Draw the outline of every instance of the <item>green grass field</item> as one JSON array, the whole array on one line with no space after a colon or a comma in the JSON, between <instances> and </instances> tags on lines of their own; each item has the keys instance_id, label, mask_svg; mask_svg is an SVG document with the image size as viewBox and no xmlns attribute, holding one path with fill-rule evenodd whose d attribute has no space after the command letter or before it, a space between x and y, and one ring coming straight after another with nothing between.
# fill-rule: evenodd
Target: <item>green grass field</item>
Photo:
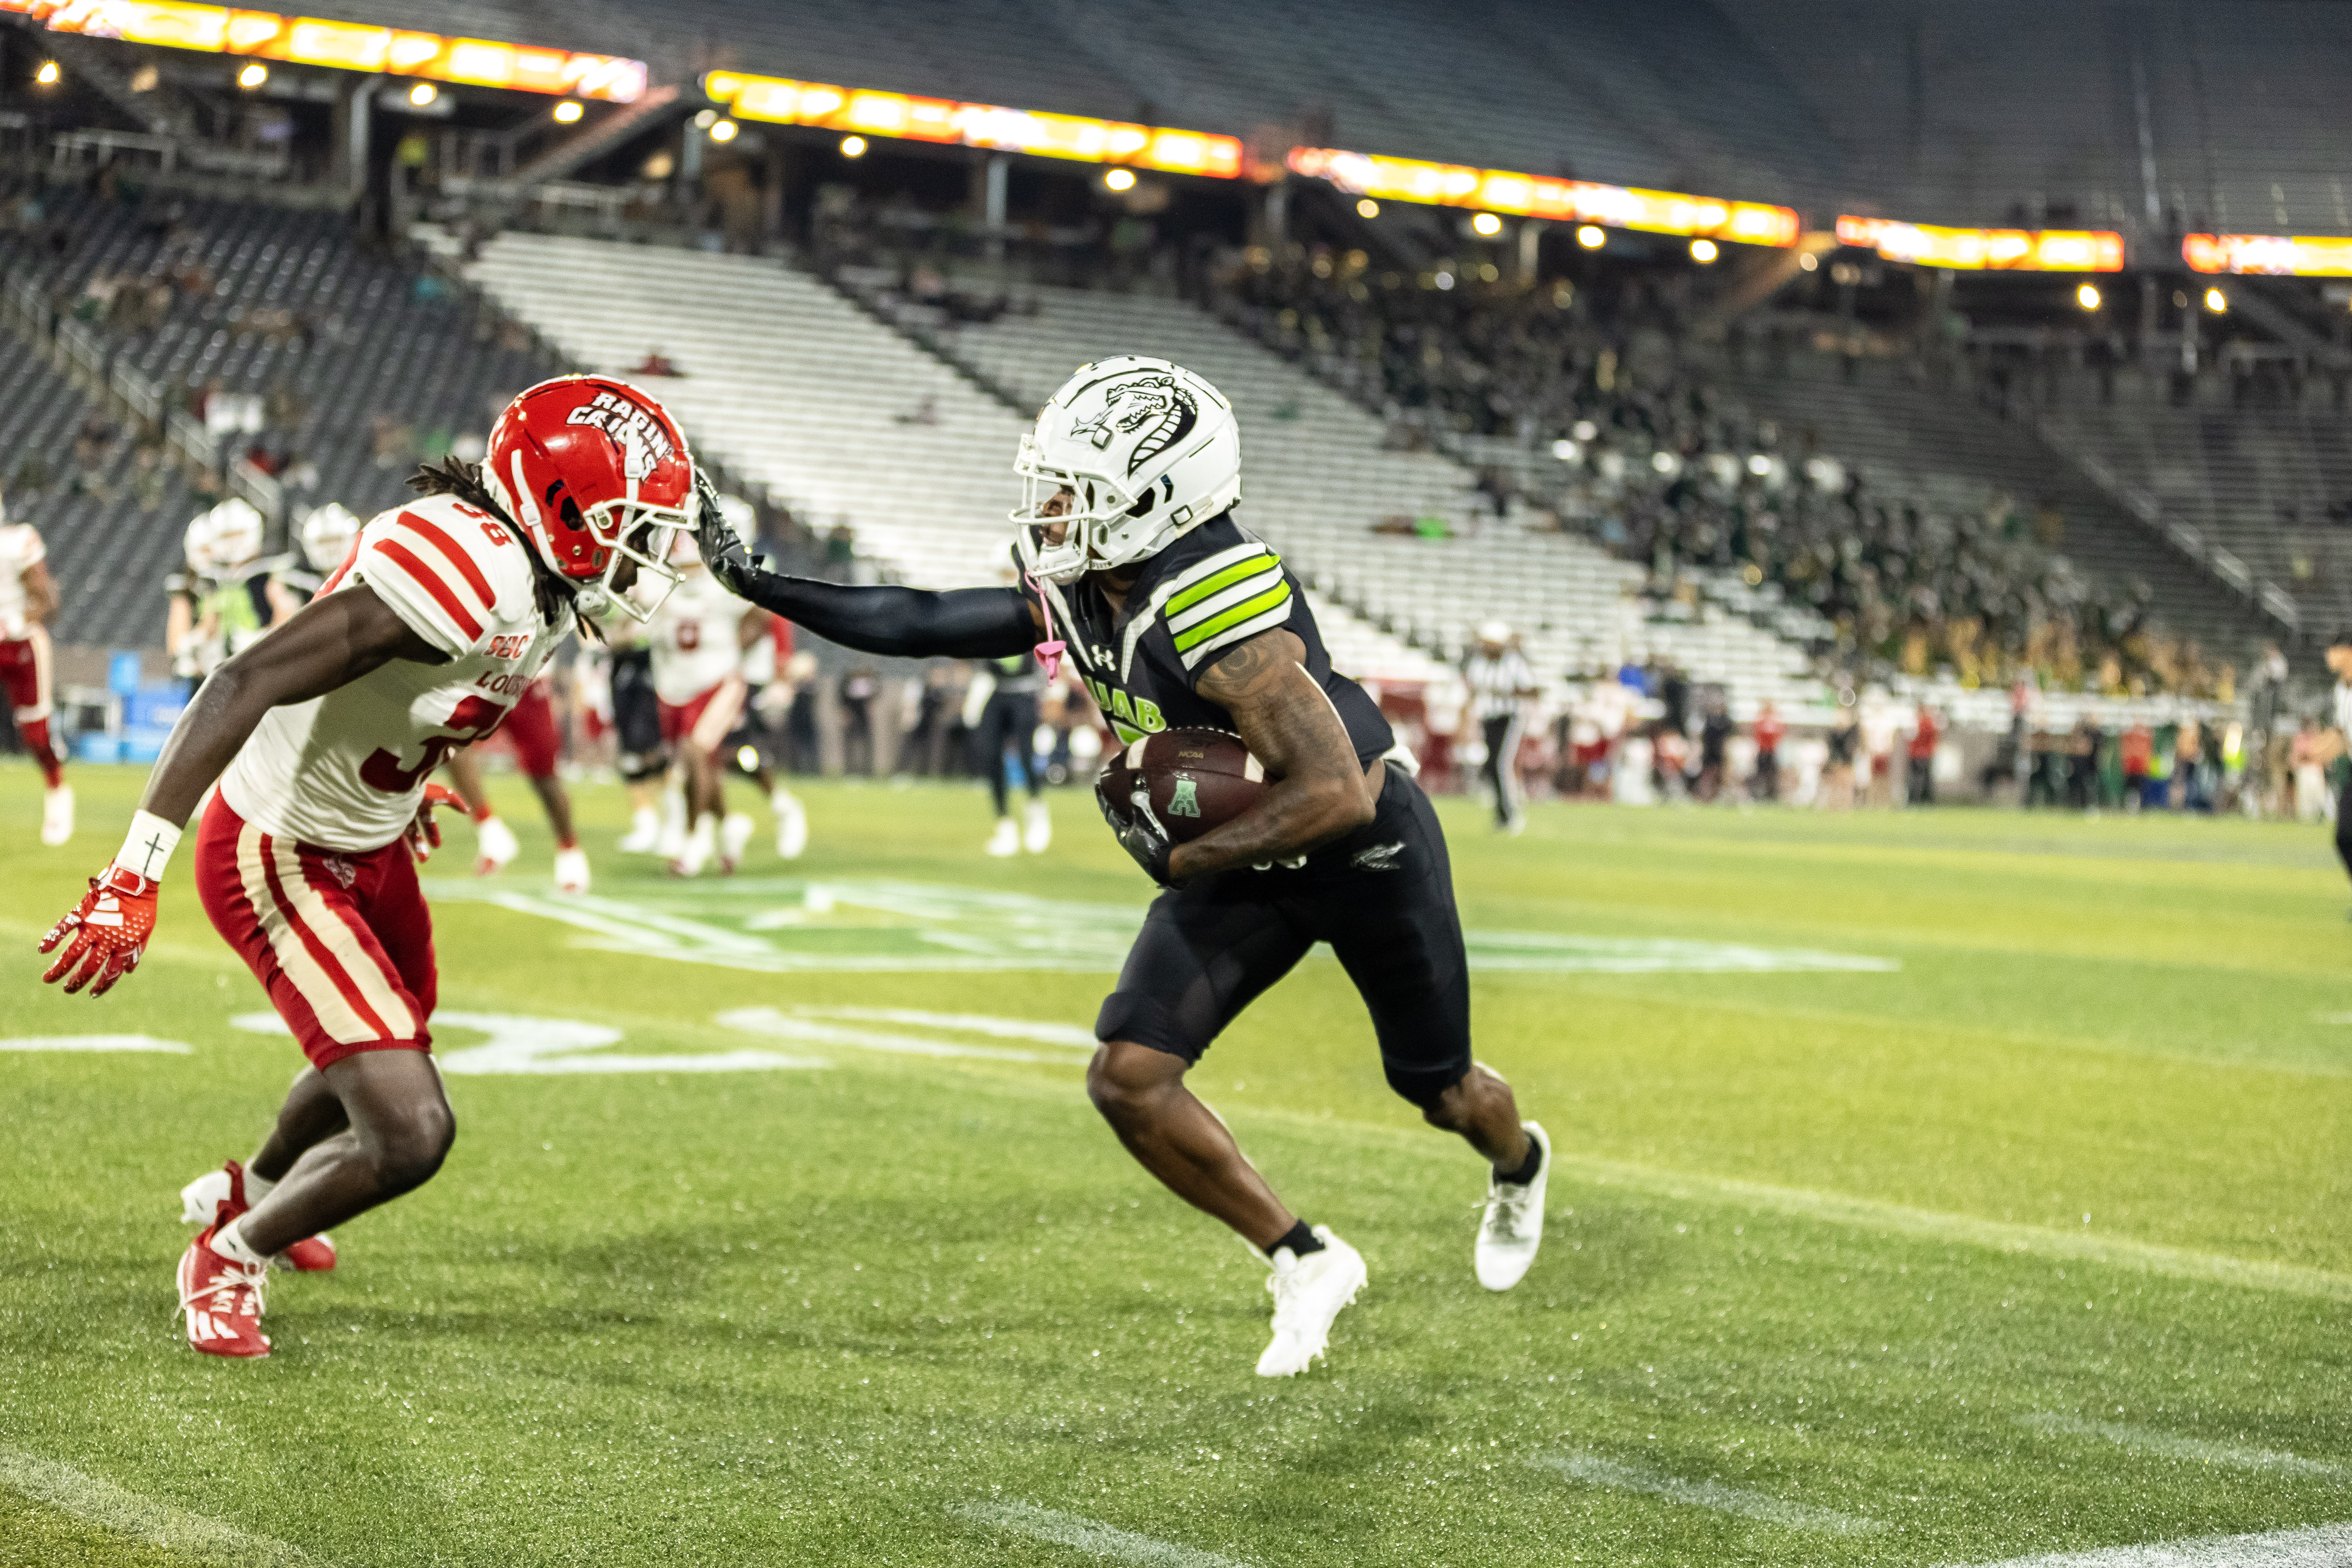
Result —
<instances>
[{"instance_id":1,"label":"green grass field","mask_svg":"<svg viewBox=\"0 0 2352 1568\"><path fill-rule=\"evenodd\" d=\"M788 869L759 841L742 879L678 887L608 851L626 813L617 789L582 790L598 900L572 909L544 895L549 841L518 780L493 781L527 851L502 879L466 879L462 824L436 866L443 1026L458 1148L430 1186L345 1228L334 1275L278 1278L268 1362L228 1365L190 1352L173 1312L178 1186L256 1142L299 1058L290 1041L231 1023L267 1004L201 916L182 855L146 963L101 1003L48 993L32 943L119 842L139 773L79 768L83 834L65 851L37 847L38 788L20 765L0 789L0 1037L145 1034L186 1052L0 1051L0 1563L722 1564L1958 1563L2352 1521L2352 941L2345 881L2315 829L2207 821L1538 808L1524 838L1492 838L1470 803L1444 803L1475 955L1478 1047L1559 1144L1546 1251L1517 1291L1482 1292L1469 1268L1482 1166L1385 1090L1366 1019L1336 964L1318 956L1248 1013L1194 1076L1292 1205L1360 1246L1372 1279L1311 1374L1277 1384L1251 1375L1267 1328L1262 1269L1232 1237L1162 1193L1120 1151L1083 1097L1084 1036L1147 889L1076 792L1055 800L1060 839L1045 857L990 861L977 788L813 787L811 853Z\"/></svg>"}]
</instances>

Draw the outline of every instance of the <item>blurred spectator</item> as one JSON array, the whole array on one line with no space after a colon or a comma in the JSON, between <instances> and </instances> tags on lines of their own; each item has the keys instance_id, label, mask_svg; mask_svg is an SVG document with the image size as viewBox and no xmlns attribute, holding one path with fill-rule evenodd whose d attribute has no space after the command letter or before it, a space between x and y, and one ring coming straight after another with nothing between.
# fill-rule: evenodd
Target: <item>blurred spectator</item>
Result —
<instances>
[{"instance_id":1,"label":"blurred spectator","mask_svg":"<svg viewBox=\"0 0 2352 1568\"><path fill-rule=\"evenodd\" d=\"M1937 714L1926 701L1918 704L1907 748L1907 777L1906 804L1914 806L1931 805L1935 802L1934 763L1942 731Z\"/></svg>"},{"instance_id":2,"label":"blurred spectator","mask_svg":"<svg viewBox=\"0 0 2352 1568\"><path fill-rule=\"evenodd\" d=\"M1762 704L1751 727L1751 735L1757 751L1749 786L1751 797L1762 802L1776 802L1780 796L1780 749L1787 731L1773 703L1767 701Z\"/></svg>"}]
</instances>

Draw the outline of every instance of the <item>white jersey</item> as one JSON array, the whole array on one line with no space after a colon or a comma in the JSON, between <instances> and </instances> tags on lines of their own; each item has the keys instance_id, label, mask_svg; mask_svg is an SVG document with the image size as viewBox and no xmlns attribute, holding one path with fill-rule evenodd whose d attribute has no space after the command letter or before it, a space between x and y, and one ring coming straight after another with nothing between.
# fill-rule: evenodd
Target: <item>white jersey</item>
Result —
<instances>
[{"instance_id":1,"label":"white jersey","mask_svg":"<svg viewBox=\"0 0 2352 1568\"><path fill-rule=\"evenodd\" d=\"M1518 693L1538 686L1533 670L1525 657L1516 648L1507 647L1492 658L1474 649L1464 662L1464 676L1481 720L1517 717L1523 701Z\"/></svg>"},{"instance_id":2,"label":"white jersey","mask_svg":"<svg viewBox=\"0 0 2352 1568\"><path fill-rule=\"evenodd\" d=\"M26 573L46 560L46 549L38 531L29 523L0 523L0 641L13 641L26 637L29 623L27 595L24 579Z\"/></svg>"},{"instance_id":3,"label":"white jersey","mask_svg":"<svg viewBox=\"0 0 2352 1568\"><path fill-rule=\"evenodd\" d=\"M566 628L549 626L538 614L527 543L489 515L446 495L426 498L380 514L364 525L350 560L322 587L320 597L365 585L427 643L450 657L439 665L395 659L317 700L271 710L232 763L219 785L227 805L262 831L326 849L360 853L391 843L408 828L430 774L452 751L495 730L553 653Z\"/></svg>"},{"instance_id":4,"label":"white jersey","mask_svg":"<svg viewBox=\"0 0 2352 1568\"><path fill-rule=\"evenodd\" d=\"M685 706L712 690L739 670L742 658L739 629L747 607L743 602L727 592L706 570L688 570L681 582L663 601L650 623L653 680L657 699L673 706Z\"/></svg>"},{"instance_id":5,"label":"white jersey","mask_svg":"<svg viewBox=\"0 0 2352 1568\"><path fill-rule=\"evenodd\" d=\"M2333 689L2332 695L2336 725L2348 739L2352 739L2352 683L2339 682Z\"/></svg>"}]
</instances>

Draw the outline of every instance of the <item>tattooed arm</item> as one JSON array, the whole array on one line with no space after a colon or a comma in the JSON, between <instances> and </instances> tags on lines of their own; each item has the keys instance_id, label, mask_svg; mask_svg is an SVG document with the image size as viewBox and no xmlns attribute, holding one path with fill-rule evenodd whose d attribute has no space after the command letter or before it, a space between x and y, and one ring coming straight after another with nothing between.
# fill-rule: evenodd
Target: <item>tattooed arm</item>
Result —
<instances>
[{"instance_id":1,"label":"tattooed arm","mask_svg":"<svg viewBox=\"0 0 2352 1568\"><path fill-rule=\"evenodd\" d=\"M1197 683L1198 693L1229 711L1238 733L1264 766L1271 784L1252 810L1175 850L1168 865L1172 880L1181 881L1208 873L1294 858L1352 832L1371 820L1378 804L1380 763L1368 771L1358 763L1353 744L1328 696L1303 668L1304 646L1294 634L1278 628L1248 639L1217 660Z\"/></svg>"}]
</instances>

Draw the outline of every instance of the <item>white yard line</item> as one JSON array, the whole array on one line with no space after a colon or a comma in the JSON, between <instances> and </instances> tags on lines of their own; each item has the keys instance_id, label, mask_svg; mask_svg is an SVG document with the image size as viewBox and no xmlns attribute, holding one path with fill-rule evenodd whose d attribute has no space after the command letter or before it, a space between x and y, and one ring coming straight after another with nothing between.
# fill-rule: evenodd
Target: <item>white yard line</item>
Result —
<instances>
[{"instance_id":1,"label":"white yard line","mask_svg":"<svg viewBox=\"0 0 2352 1568\"><path fill-rule=\"evenodd\" d=\"M2210 1537L2006 1560L1981 1568L2342 1568L2352 1560L2352 1524L2341 1523L2260 1533Z\"/></svg>"},{"instance_id":2,"label":"white yard line","mask_svg":"<svg viewBox=\"0 0 2352 1568\"><path fill-rule=\"evenodd\" d=\"M1236 1560L1130 1532L1087 1519L1016 1500L966 1503L950 1510L960 1517L997 1529L1071 1548L1095 1556L1156 1568L1249 1568Z\"/></svg>"},{"instance_id":3,"label":"white yard line","mask_svg":"<svg viewBox=\"0 0 2352 1568\"><path fill-rule=\"evenodd\" d=\"M1556 1156L1559 1170L1599 1185L1623 1187L1686 1201L1732 1203L1796 1216L1933 1240L1958 1242L2010 1253L2095 1263L2175 1278L2352 1302L2352 1276L2289 1264L2245 1259L2183 1247L2063 1229L1997 1221L1825 1193L1665 1170L1565 1153Z\"/></svg>"},{"instance_id":4,"label":"white yard line","mask_svg":"<svg viewBox=\"0 0 2352 1568\"><path fill-rule=\"evenodd\" d=\"M291 1545L131 1492L64 1465L0 1447L0 1484L80 1520L175 1552L213 1568L309 1568L315 1561Z\"/></svg>"},{"instance_id":5,"label":"white yard line","mask_svg":"<svg viewBox=\"0 0 2352 1568\"><path fill-rule=\"evenodd\" d=\"M1888 1528L1883 1522L1803 1504L1710 1480L1692 1481L1645 1467L1611 1460L1595 1455L1580 1453L1533 1457L1527 1462L1580 1481L1613 1489L1659 1497L1678 1504L1705 1508L1799 1530L1843 1535L1870 1534Z\"/></svg>"},{"instance_id":6,"label":"white yard line","mask_svg":"<svg viewBox=\"0 0 2352 1568\"><path fill-rule=\"evenodd\" d=\"M191 1054L191 1047L184 1043L162 1039L142 1034L107 1034L96 1035L0 1038L0 1051L21 1052L128 1052Z\"/></svg>"},{"instance_id":7,"label":"white yard line","mask_svg":"<svg viewBox=\"0 0 2352 1568\"><path fill-rule=\"evenodd\" d=\"M2345 1467L2305 1458L2291 1453L2195 1438L2143 1427L2089 1420L2058 1414L2038 1413L2017 1417L2020 1425L2042 1432L2099 1438L2127 1448L2164 1457L2231 1468L2325 1478L2343 1476Z\"/></svg>"}]
</instances>

